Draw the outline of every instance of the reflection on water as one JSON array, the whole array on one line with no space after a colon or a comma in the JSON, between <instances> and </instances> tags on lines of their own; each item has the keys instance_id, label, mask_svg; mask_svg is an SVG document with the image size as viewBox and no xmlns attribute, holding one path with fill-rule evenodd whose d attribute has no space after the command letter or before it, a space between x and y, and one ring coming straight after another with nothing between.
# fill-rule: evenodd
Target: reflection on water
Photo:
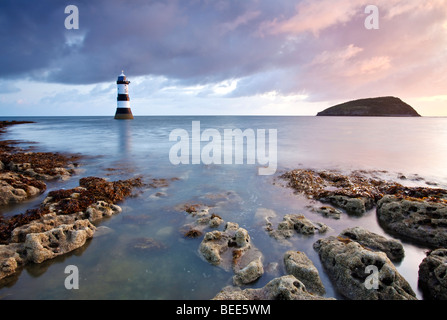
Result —
<instances>
[{"instance_id":1,"label":"reflection on water","mask_svg":"<svg viewBox=\"0 0 447 320\"><path fill-rule=\"evenodd\" d=\"M131 152L132 140L131 126L131 122L127 120L123 120L121 121L117 121L116 124L118 125L119 129L118 139L119 143L118 145L117 154L121 154L123 159L126 159Z\"/></svg>"},{"instance_id":2,"label":"reflection on water","mask_svg":"<svg viewBox=\"0 0 447 320\"><path fill-rule=\"evenodd\" d=\"M264 265L277 266L260 278L252 287L260 287L275 277L285 274L282 259L285 252L290 249L304 251L318 268L328 295L340 298L324 271L318 256L311 246L318 238L337 234L347 227L360 225L372 231L389 237L378 224L374 210L369 211L361 218L345 215L339 220L329 219L309 210L310 201L277 184L276 176L287 169L302 167L321 169L335 168L345 171L357 169L378 170L382 178L397 180L400 174L408 178L400 183L428 186L425 182L434 183L441 187L447 187L447 118L335 118L313 117L137 117L132 121L118 121L108 117L76 117L46 118L33 118L38 123L12 126L4 138L39 142L38 147L46 151L75 152L90 156L84 160L79 175L67 181L52 184L49 189L75 187L80 177L93 175L115 180L141 175L147 180L154 178L180 178L161 188L144 188L137 197L129 198L122 203L123 212L97 224L110 229L107 234L94 238L83 247L68 254L38 265L30 265L3 283L0 293L1 299L210 299L225 286L231 284L232 273L211 265L202 259L198 251L200 239L187 239L180 231L191 219L186 212L177 210L178 205L189 203L206 203L213 206L212 210L226 221L235 222L248 230L253 242L264 254ZM177 127L189 131L193 120L200 120L202 129L214 128L220 131L226 128L278 129L278 172L275 176L257 176L257 165L172 165L169 160L169 149L174 143L169 141L169 133ZM311 220L323 222L332 228L327 234L308 237L295 235L290 246L284 246L268 236L264 229L264 221L255 215L259 208L267 208L276 214L271 222L278 223L285 214L302 213ZM417 286L418 267L425 255L423 248L405 242L406 257L397 267L421 298ZM68 290L64 288L65 266L70 264L78 266L80 273L80 290ZM165 249L145 252L135 251L132 246L135 239L150 238L162 243Z\"/></svg>"}]
</instances>

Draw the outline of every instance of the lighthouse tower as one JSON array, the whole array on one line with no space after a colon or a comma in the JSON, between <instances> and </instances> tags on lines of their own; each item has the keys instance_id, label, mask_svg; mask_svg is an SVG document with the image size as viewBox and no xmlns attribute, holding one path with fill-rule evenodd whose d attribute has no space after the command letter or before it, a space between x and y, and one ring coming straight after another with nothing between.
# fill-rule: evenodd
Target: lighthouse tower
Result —
<instances>
[{"instance_id":1,"label":"lighthouse tower","mask_svg":"<svg viewBox=\"0 0 447 320\"><path fill-rule=\"evenodd\" d=\"M130 101L128 91L128 84L131 82L126 79L126 77L123 72L118 76L117 83L118 94L117 99L117 107L114 119L133 119L133 115L130 108Z\"/></svg>"}]
</instances>

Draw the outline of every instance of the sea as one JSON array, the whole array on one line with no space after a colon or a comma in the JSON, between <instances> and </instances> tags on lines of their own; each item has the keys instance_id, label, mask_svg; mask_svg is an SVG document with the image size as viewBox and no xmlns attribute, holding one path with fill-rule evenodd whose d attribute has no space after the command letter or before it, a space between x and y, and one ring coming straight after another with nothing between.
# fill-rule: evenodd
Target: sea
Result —
<instances>
[{"instance_id":1,"label":"sea","mask_svg":"<svg viewBox=\"0 0 447 320\"><path fill-rule=\"evenodd\" d=\"M233 271L212 265L201 256L199 249L202 238L188 238L184 236L184 226L193 222L192 216L180 208L186 204L206 204L226 222L234 222L248 231L253 245L262 252L265 272L257 281L242 288L260 288L274 278L286 274L283 258L286 251L293 250L305 252L318 270L326 291L325 297L343 298L331 282L313 246L318 239L339 234L344 228L361 226L373 232L392 238L378 223L375 208L358 217L343 213L339 220L324 217L310 209L319 203L291 190L279 176L292 169L334 170L346 174L360 169L367 175L412 186L447 188L447 118L439 117L400 118L364 117L264 116L137 116L132 120L114 120L112 116L87 117L2 117L1 120L30 120L36 123L9 126L2 140L20 140L19 146L32 147L34 151L73 153L83 155L74 175L70 179L49 182L45 193L29 201L2 209L1 214L8 216L24 212L39 205L51 190L76 187L82 177L95 176L113 181L141 176L145 183L166 178L167 183L155 188L148 185L137 190L134 195L119 203L122 212L97 223L103 234L95 236L79 249L39 264L29 264L0 284L0 299L33 299L210 300L221 290L232 283ZM304 214L310 220L327 224L331 228L326 233L307 236L296 234L285 244L269 236L265 229L265 215L269 215L274 226L287 214ZM419 265L429 249L399 238L404 245L405 258L394 265L410 284L419 299L424 299L417 282ZM237 143L220 148L230 138L224 134L239 130L251 138L242 139L243 157L236 160ZM136 250L134 243L148 237L161 244L158 250ZM73 267L78 271L77 288L66 287ZM267 174L261 170L268 167Z\"/></svg>"}]
</instances>

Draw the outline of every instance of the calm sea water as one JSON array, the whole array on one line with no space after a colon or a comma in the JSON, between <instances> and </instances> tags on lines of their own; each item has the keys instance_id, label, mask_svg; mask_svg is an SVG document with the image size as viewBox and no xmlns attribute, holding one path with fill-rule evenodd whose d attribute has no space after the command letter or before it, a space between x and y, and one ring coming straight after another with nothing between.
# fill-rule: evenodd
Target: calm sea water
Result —
<instances>
[{"instance_id":1,"label":"calm sea water","mask_svg":"<svg viewBox=\"0 0 447 320\"><path fill-rule=\"evenodd\" d=\"M71 253L37 265L29 265L0 288L0 298L7 299L210 299L231 282L233 274L211 265L200 257L198 250L201 239L185 239L180 231L181 227L191 221L187 214L176 209L180 204L201 202L216 205L212 210L226 221L235 222L248 230L254 245L264 253L264 265L278 263L277 271L264 274L251 288L261 287L275 277L285 274L282 258L287 250L304 251L318 268L329 297L341 298L330 282L312 245L318 238L337 234L345 228L358 225L391 238L377 223L375 210L368 211L361 219L345 215L339 220L325 218L309 210L310 201L275 183L277 176L286 170L297 168L336 169L345 172L361 169L370 170L381 177L412 185L447 187L447 118L258 117L215 116L183 117L137 117L131 121L118 121L110 117L37 117L20 119L37 121L33 124L24 124L10 127L3 138L37 142L34 146L43 151L79 153L86 156L78 173L69 180L49 183L48 191L77 186L79 179L85 176L99 176L114 180L141 175L147 180L154 178L179 178L167 187L142 189L137 197L126 199L121 205L124 212L97 224L109 228L113 231L101 237L95 237L83 247ZM193 121L200 121L201 130L215 129L223 135L224 129L277 129L277 169L274 175L258 175L258 164L206 164L173 165L169 158L169 151L176 142L169 141L169 134L175 129L183 129L190 133ZM310 219L328 224L333 229L326 234L309 237L295 235L289 246L283 246L266 234L262 219L257 218L256 212L263 209L273 210L276 214L274 225L287 213L303 213ZM406 257L396 266L421 299L417 284L418 267L425 255L425 248L404 241ZM166 250L144 253L132 251L132 241L142 237L150 237L164 244ZM78 290L67 290L63 284L67 275L63 271L68 264L78 266L80 277ZM19 213L39 204L44 198L44 194L32 201L9 208L2 214L9 215ZM402 173L408 180L397 180Z\"/></svg>"}]
</instances>

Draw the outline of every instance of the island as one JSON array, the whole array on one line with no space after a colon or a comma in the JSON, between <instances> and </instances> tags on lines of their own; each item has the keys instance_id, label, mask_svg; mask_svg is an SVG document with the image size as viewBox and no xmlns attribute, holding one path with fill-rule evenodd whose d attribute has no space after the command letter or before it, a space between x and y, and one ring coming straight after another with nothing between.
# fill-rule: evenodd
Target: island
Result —
<instances>
[{"instance_id":1,"label":"island","mask_svg":"<svg viewBox=\"0 0 447 320\"><path fill-rule=\"evenodd\" d=\"M318 113L317 116L359 116L382 117L420 117L417 111L397 97L387 96L389 97L382 97L361 99L350 101L330 107Z\"/></svg>"}]
</instances>

